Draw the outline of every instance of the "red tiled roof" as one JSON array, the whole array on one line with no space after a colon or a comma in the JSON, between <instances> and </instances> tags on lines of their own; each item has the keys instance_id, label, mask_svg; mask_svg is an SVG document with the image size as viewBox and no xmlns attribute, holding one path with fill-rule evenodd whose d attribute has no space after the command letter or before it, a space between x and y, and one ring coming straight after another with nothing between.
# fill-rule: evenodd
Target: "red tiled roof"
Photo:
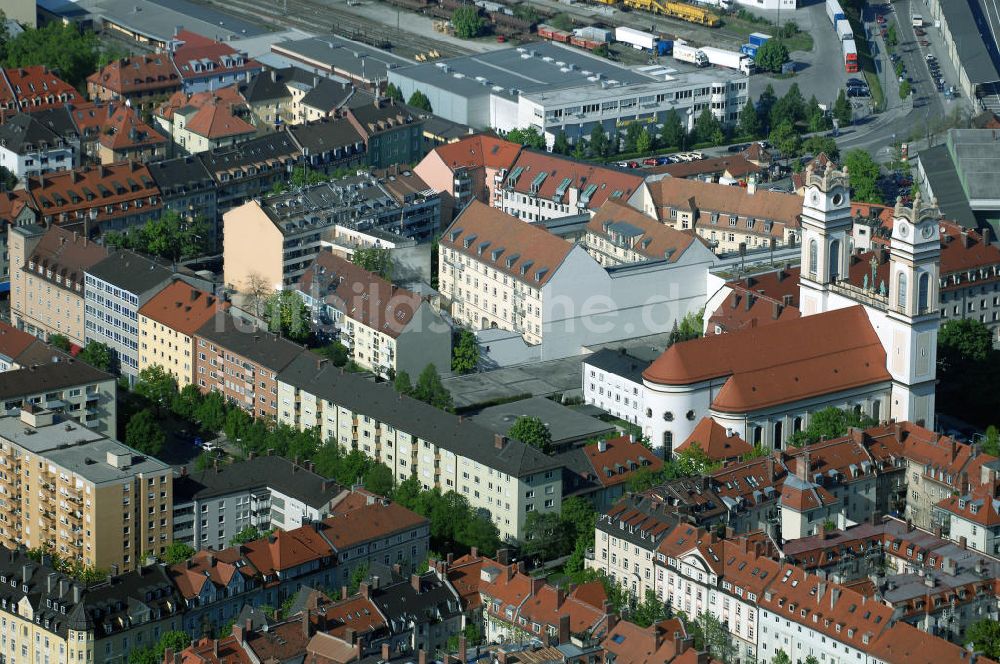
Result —
<instances>
[{"instance_id":1,"label":"red tiled roof","mask_svg":"<svg viewBox=\"0 0 1000 664\"><path fill-rule=\"evenodd\" d=\"M220 303L216 297L178 280L167 286L149 300L139 310L139 314L188 336L193 336L196 331L216 314L218 310L228 308L228 303Z\"/></svg>"},{"instance_id":2,"label":"red tiled roof","mask_svg":"<svg viewBox=\"0 0 1000 664\"><path fill-rule=\"evenodd\" d=\"M956 517L985 527L991 527L1000 525L1000 501L997 497L998 493L998 486L995 481L973 487L972 492L956 496L950 496L937 503L936 507L944 510Z\"/></svg>"},{"instance_id":3,"label":"red tiled roof","mask_svg":"<svg viewBox=\"0 0 1000 664\"><path fill-rule=\"evenodd\" d=\"M20 330L6 323L0 321L0 354L10 358L15 361L19 355L23 353L36 342L41 343L36 336Z\"/></svg>"},{"instance_id":4,"label":"red tiled roof","mask_svg":"<svg viewBox=\"0 0 1000 664\"><path fill-rule=\"evenodd\" d=\"M607 200L587 224L588 232L600 236L617 245L625 247L654 260L666 259L670 263L677 262L683 255L685 251L696 239L695 235L674 229L617 200ZM624 245L617 241L620 238L624 238Z\"/></svg>"},{"instance_id":5,"label":"red tiled roof","mask_svg":"<svg viewBox=\"0 0 1000 664\"><path fill-rule=\"evenodd\" d=\"M235 84L212 91L206 91L189 94L182 91L175 92L169 99L156 109L156 115L172 123L175 114L188 109L195 109L194 114L189 117L185 126L189 131L211 139L243 134L254 133L257 129L237 115L237 110L246 105Z\"/></svg>"},{"instance_id":6,"label":"red tiled roof","mask_svg":"<svg viewBox=\"0 0 1000 664\"><path fill-rule=\"evenodd\" d=\"M126 57L112 62L99 71L89 76L87 80L89 84L100 86L119 95L126 96L130 94L148 92L162 89L177 88L180 84L180 78L170 58L165 54L145 54Z\"/></svg>"},{"instance_id":7,"label":"red tiled roof","mask_svg":"<svg viewBox=\"0 0 1000 664\"><path fill-rule=\"evenodd\" d=\"M578 190L581 196L588 187L596 185L596 189L587 202L586 207L591 210L599 209L608 199L626 201L643 183L643 176L596 164L576 161L566 157L524 148L511 166L511 174L517 168L523 169L513 186L510 185L510 173L504 181L503 187L551 201L557 189L566 178L570 180L569 187ZM536 191L532 189L533 180L544 172L546 176Z\"/></svg>"},{"instance_id":8,"label":"red tiled roof","mask_svg":"<svg viewBox=\"0 0 1000 664\"><path fill-rule=\"evenodd\" d=\"M325 631L330 634L341 638L345 636L348 629L352 629L357 634L374 630L387 625L386 621L372 600L364 595L357 595L324 608L323 614L327 621L327 627Z\"/></svg>"},{"instance_id":9,"label":"red tiled roof","mask_svg":"<svg viewBox=\"0 0 1000 664\"><path fill-rule=\"evenodd\" d=\"M79 100L80 96L72 86L59 78L44 65L34 65L30 66L8 68L2 71L7 84L0 88L0 102L7 104L16 100L18 109L28 112L57 107Z\"/></svg>"},{"instance_id":10,"label":"red tiled roof","mask_svg":"<svg viewBox=\"0 0 1000 664\"><path fill-rule=\"evenodd\" d=\"M332 306L349 318L390 337L398 338L410 323L423 302L419 295L405 288L401 288L353 263L330 252L322 251L304 272L297 286L298 290Z\"/></svg>"},{"instance_id":11,"label":"red tiled roof","mask_svg":"<svg viewBox=\"0 0 1000 664\"><path fill-rule=\"evenodd\" d=\"M710 459L721 461L738 458L747 453L753 451L753 447L734 432L728 431L709 416L703 418L684 442L674 449L674 453L680 453L697 443L701 449Z\"/></svg>"},{"instance_id":12,"label":"red tiled roof","mask_svg":"<svg viewBox=\"0 0 1000 664\"><path fill-rule=\"evenodd\" d=\"M201 550L195 553L187 561L170 566L168 572L183 597L190 599L198 596L206 583L212 583L221 589L227 586L235 574L240 573L251 577L258 571L251 566L244 564L237 565L238 562L246 563L238 546L220 551Z\"/></svg>"},{"instance_id":13,"label":"red tiled roof","mask_svg":"<svg viewBox=\"0 0 1000 664\"><path fill-rule=\"evenodd\" d=\"M677 617L664 620L645 628L624 620L618 622L608 633L601 645L607 652L613 654L616 664L660 664L671 661L678 651L678 640L687 636L684 625Z\"/></svg>"},{"instance_id":14,"label":"red tiled roof","mask_svg":"<svg viewBox=\"0 0 1000 664\"><path fill-rule=\"evenodd\" d=\"M606 487L617 485L627 481L634 472L642 468L648 468L655 473L662 468L663 461L638 442L632 442L627 435L584 446L583 451L594 472L597 482ZM605 448L602 452L601 447Z\"/></svg>"},{"instance_id":15,"label":"red tiled roof","mask_svg":"<svg viewBox=\"0 0 1000 664\"><path fill-rule=\"evenodd\" d=\"M333 554L333 550L311 526L304 526L290 531L277 531L269 537L245 543L242 548L245 557L264 577L272 577L276 572L289 569L308 562L320 560Z\"/></svg>"},{"instance_id":16,"label":"red tiled roof","mask_svg":"<svg viewBox=\"0 0 1000 664\"><path fill-rule=\"evenodd\" d=\"M798 308L799 284L799 267L795 267L746 277L740 280L731 281L726 284L732 291L709 318L706 335L715 334L716 326L720 327L723 333L754 327L768 325L774 322L797 318L801 315Z\"/></svg>"},{"instance_id":17,"label":"red tiled roof","mask_svg":"<svg viewBox=\"0 0 1000 664\"><path fill-rule=\"evenodd\" d=\"M168 140L147 123L143 121L137 112L129 106L108 104L108 115L101 128L99 142L105 147L112 150L122 150L162 145L166 145Z\"/></svg>"},{"instance_id":18,"label":"red tiled roof","mask_svg":"<svg viewBox=\"0 0 1000 664\"><path fill-rule=\"evenodd\" d=\"M77 289L81 297L84 283L84 271L107 257L110 253L106 246L91 241L81 234L54 225L49 227L39 240L30 256L27 257L25 265L19 267L28 271L30 263L35 263L34 275L62 288ZM48 276L49 269L53 275Z\"/></svg>"},{"instance_id":19,"label":"red tiled roof","mask_svg":"<svg viewBox=\"0 0 1000 664\"><path fill-rule=\"evenodd\" d=\"M479 556L467 555L453 561L447 568L447 577L461 598L463 608L467 611L473 611L481 607L480 582L481 570L485 559Z\"/></svg>"},{"instance_id":20,"label":"red tiled roof","mask_svg":"<svg viewBox=\"0 0 1000 664\"><path fill-rule=\"evenodd\" d=\"M794 194L768 191L758 187L753 194L741 187L670 177L664 177L646 184L661 221L669 224L671 208L696 213L696 226L711 228L711 213L720 213L724 215L735 215L741 219L751 219L775 222L769 232L776 237L782 237L784 228L799 228L802 205L802 198ZM730 227L728 220L718 222L718 227L723 230Z\"/></svg>"},{"instance_id":21,"label":"red tiled roof","mask_svg":"<svg viewBox=\"0 0 1000 664\"><path fill-rule=\"evenodd\" d=\"M727 174L731 177L738 179L759 172L765 168L754 163L742 154L738 154L675 163L644 169L643 173L658 174L666 174L672 177L681 178L689 178L693 176L709 174Z\"/></svg>"},{"instance_id":22,"label":"red tiled roof","mask_svg":"<svg viewBox=\"0 0 1000 664\"><path fill-rule=\"evenodd\" d=\"M688 385L712 379L728 378L713 400L712 408L728 412L742 412L890 380L886 367L885 352L861 305L801 318L785 321L761 329L752 328L675 344L667 350L646 369L643 375L647 381L668 385Z\"/></svg>"},{"instance_id":23,"label":"red tiled roof","mask_svg":"<svg viewBox=\"0 0 1000 664\"><path fill-rule=\"evenodd\" d=\"M961 644L952 643L943 638L932 635L905 622L898 622L880 636L867 650L868 655L886 664L941 664L945 662L958 663L972 660ZM975 659L976 664L997 664L995 661L979 654Z\"/></svg>"},{"instance_id":24,"label":"red tiled roof","mask_svg":"<svg viewBox=\"0 0 1000 664\"><path fill-rule=\"evenodd\" d=\"M181 77L187 79L194 79L207 77L218 76L223 73L237 73L262 69L262 65L231 46L211 39L187 30L180 30L173 39L182 42L175 48L172 59ZM210 60L214 63L214 68L210 70L195 71L192 65L193 61ZM224 60L238 58L244 60L242 65L232 64L226 67Z\"/></svg>"},{"instance_id":25,"label":"red tiled roof","mask_svg":"<svg viewBox=\"0 0 1000 664\"><path fill-rule=\"evenodd\" d=\"M335 505L334 514L323 521L323 533L332 544L341 551L361 543L383 538L395 533L421 527L428 523L427 519L395 502L379 499L358 508L343 512L342 502Z\"/></svg>"},{"instance_id":26,"label":"red tiled roof","mask_svg":"<svg viewBox=\"0 0 1000 664\"><path fill-rule=\"evenodd\" d=\"M474 200L461 213L441 236L439 244L471 257L534 287L541 288L552 276L572 249L574 245L538 226L526 223L497 209Z\"/></svg>"},{"instance_id":27,"label":"red tiled roof","mask_svg":"<svg viewBox=\"0 0 1000 664\"><path fill-rule=\"evenodd\" d=\"M53 215L53 222L63 224L84 224L83 213L92 209L97 212L96 223L112 218L126 217L135 214L135 201L141 201L144 208L153 210L162 205L160 193L145 164L134 162L120 162L98 166L85 166L69 171L28 177L26 187L41 215ZM65 212L68 217L63 221L58 215ZM123 209L122 203L129 204Z\"/></svg>"},{"instance_id":28,"label":"red tiled roof","mask_svg":"<svg viewBox=\"0 0 1000 664\"><path fill-rule=\"evenodd\" d=\"M517 157L521 150L521 145L499 138L483 134L478 134L463 138L458 141L436 147L433 151L447 167L453 170L460 168L473 169L477 168L508 169Z\"/></svg>"},{"instance_id":29,"label":"red tiled roof","mask_svg":"<svg viewBox=\"0 0 1000 664\"><path fill-rule=\"evenodd\" d=\"M254 664L255 660L252 660L238 641L235 636L228 636L218 641L202 637L196 644L189 646L182 651L180 660L181 664Z\"/></svg>"},{"instance_id":30,"label":"red tiled roof","mask_svg":"<svg viewBox=\"0 0 1000 664\"><path fill-rule=\"evenodd\" d=\"M717 536L714 532L685 523L680 523L663 539L657 547L657 552L669 557L678 558L693 550L697 550L700 556L715 574L721 574L723 570L725 541Z\"/></svg>"}]
</instances>

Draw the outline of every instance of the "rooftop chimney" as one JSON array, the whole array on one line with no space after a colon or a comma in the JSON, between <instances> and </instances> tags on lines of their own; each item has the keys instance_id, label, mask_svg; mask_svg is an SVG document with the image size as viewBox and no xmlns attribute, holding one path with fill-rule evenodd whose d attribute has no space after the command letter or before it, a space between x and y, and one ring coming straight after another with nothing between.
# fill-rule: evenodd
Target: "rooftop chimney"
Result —
<instances>
[{"instance_id":1,"label":"rooftop chimney","mask_svg":"<svg viewBox=\"0 0 1000 664\"><path fill-rule=\"evenodd\" d=\"M498 433L496 433L494 439L495 448L502 450L506 445L508 438Z\"/></svg>"},{"instance_id":2,"label":"rooftop chimney","mask_svg":"<svg viewBox=\"0 0 1000 664\"><path fill-rule=\"evenodd\" d=\"M421 578L418 573L411 574L410 582L411 586L415 592L419 594L421 591Z\"/></svg>"},{"instance_id":3,"label":"rooftop chimney","mask_svg":"<svg viewBox=\"0 0 1000 664\"><path fill-rule=\"evenodd\" d=\"M559 619L558 636L560 645L569 643L570 637L570 616L567 614L562 614Z\"/></svg>"}]
</instances>

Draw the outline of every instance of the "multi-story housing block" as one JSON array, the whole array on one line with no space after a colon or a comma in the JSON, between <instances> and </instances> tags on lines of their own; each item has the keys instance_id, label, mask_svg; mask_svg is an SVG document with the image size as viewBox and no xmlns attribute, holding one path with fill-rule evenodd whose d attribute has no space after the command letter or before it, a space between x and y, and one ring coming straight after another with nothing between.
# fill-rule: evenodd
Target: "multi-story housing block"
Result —
<instances>
[{"instance_id":1,"label":"multi-story housing block","mask_svg":"<svg viewBox=\"0 0 1000 664\"><path fill-rule=\"evenodd\" d=\"M138 311L138 371L157 365L161 366L175 378L179 388L195 383L195 364L196 348L194 336L198 329L214 317L217 312L228 307L228 303L221 302L213 295L178 280L165 287L145 303Z\"/></svg>"},{"instance_id":2,"label":"multi-story housing block","mask_svg":"<svg viewBox=\"0 0 1000 664\"><path fill-rule=\"evenodd\" d=\"M245 141L254 136L257 130L248 120L249 113L236 85L232 85L221 89L190 94L180 91L174 93L166 102L155 110L155 122L163 133L172 139L174 154L195 154L210 150L232 146Z\"/></svg>"},{"instance_id":3,"label":"multi-story housing block","mask_svg":"<svg viewBox=\"0 0 1000 664\"><path fill-rule=\"evenodd\" d=\"M85 271L108 256L109 250L105 246L91 241L84 235L54 225L46 229L34 224L11 227L9 235L10 261L13 266L10 304L12 324L44 340L53 334L63 335L74 345L81 347L85 344L85 317L84 294Z\"/></svg>"},{"instance_id":4,"label":"multi-story housing block","mask_svg":"<svg viewBox=\"0 0 1000 664\"><path fill-rule=\"evenodd\" d=\"M334 442L346 449L356 449L390 467L398 480L416 477L424 488L458 492L474 507L487 513L504 538L523 538L525 521L529 512L558 513L562 500L562 470L558 461L519 441L512 440L423 403L397 393L388 385L374 383L359 376L343 372L311 354L303 352L279 374L278 420L301 429L317 427L323 440Z\"/></svg>"},{"instance_id":5,"label":"multi-story housing block","mask_svg":"<svg viewBox=\"0 0 1000 664\"><path fill-rule=\"evenodd\" d=\"M0 522L0 543L10 548L22 544L29 548L46 546L59 556L93 567L109 569L113 566L124 571L138 568L148 557L162 555L172 540L172 470L168 465L73 422L56 419L51 411L28 406L21 409L20 416L0 418L0 452L6 472L1 478L4 520Z\"/></svg>"},{"instance_id":6,"label":"multi-story housing block","mask_svg":"<svg viewBox=\"0 0 1000 664\"><path fill-rule=\"evenodd\" d=\"M80 94L69 84L59 78L43 64L22 67L8 68L0 71L0 117L6 118L20 111L30 113L63 106L80 100Z\"/></svg>"},{"instance_id":7,"label":"multi-story housing block","mask_svg":"<svg viewBox=\"0 0 1000 664\"><path fill-rule=\"evenodd\" d=\"M415 377L430 363L444 372L450 368L452 328L431 304L419 295L407 289L399 287L353 263L330 252L325 251L320 253L298 282L296 290L313 313L313 320L328 330L335 330L338 337L349 349L352 359L361 366L382 376L396 375L402 370Z\"/></svg>"},{"instance_id":8,"label":"multi-story housing block","mask_svg":"<svg viewBox=\"0 0 1000 664\"><path fill-rule=\"evenodd\" d=\"M217 205L217 186L215 180L200 158L189 156L155 162L146 166L161 192L164 209L174 211L183 218L190 219L200 217L208 221L209 237L205 239L212 248L218 247L219 223Z\"/></svg>"},{"instance_id":9,"label":"multi-story housing block","mask_svg":"<svg viewBox=\"0 0 1000 664\"><path fill-rule=\"evenodd\" d=\"M397 164L418 162L423 156L423 120L413 115L409 109L379 96L371 103L348 106L345 110L345 116L363 138L368 165L374 168L387 168Z\"/></svg>"},{"instance_id":10,"label":"multi-story housing block","mask_svg":"<svg viewBox=\"0 0 1000 664\"><path fill-rule=\"evenodd\" d=\"M255 457L246 460L188 474L185 467L180 477L174 478L174 541L184 542L196 549L224 550L238 533L252 526L262 533L274 529L291 530L329 516L335 503L344 496L344 489L337 484L290 460L275 456Z\"/></svg>"},{"instance_id":11,"label":"multi-story housing block","mask_svg":"<svg viewBox=\"0 0 1000 664\"><path fill-rule=\"evenodd\" d=\"M524 148L518 155L507 172L501 171L500 181L497 185L500 199L494 203L505 212L527 222L534 222L584 213L593 213L609 200L625 203L644 186L642 176L612 167L577 161L570 158Z\"/></svg>"},{"instance_id":12,"label":"multi-story housing block","mask_svg":"<svg viewBox=\"0 0 1000 664\"><path fill-rule=\"evenodd\" d=\"M171 60L180 77L183 91L187 93L219 89L245 79L247 74L253 75L263 70L262 65L244 52L237 50L227 43L220 42L187 30L178 30L167 45Z\"/></svg>"},{"instance_id":13,"label":"multi-story housing block","mask_svg":"<svg viewBox=\"0 0 1000 664\"><path fill-rule=\"evenodd\" d=\"M302 160L309 167L329 174L343 168L352 168L364 165L366 161L365 152L365 143L361 134L345 117L318 121L302 125L289 126L287 130L302 154Z\"/></svg>"},{"instance_id":14,"label":"multi-story housing block","mask_svg":"<svg viewBox=\"0 0 1000 664\"><path fill-rule=\"evenodd\" d=\"M87 78L87 96L93 100L130 102L131 106L138 109L149 109L158 101L180 90L181 85L180 77L170 57L164 53L135 55L115 60Z\"/></svg>"},{"instance_id":15,"label":"multi-story housing block","mask_svg":"<svg viewBox=\"0 0 1000 664\"><path fill-rule=\"evenodd\" d=\"M583 385L583 396L586 403L595 405L608 413L634 424L639 424L642 414L642 373L650 363L625 352L606 349L601 349L582 359Z\"/></svg>"},{"instance_id":16,"label":"multi-story housing block","mask_svg":"<svg viewBox=\"0 0 1000 664\"><path fill-rule=\"evenodd\" d=\"M303 156L302 150L288 132L275 132L245 141L237 145L213 150L199 154L197 158L215 181L216 191L216 209L217 215L267 193L277 184L285 185L293 167L300 162Z\"/></svg>"},{"instance_id":17,"label":"multi-story housing block","mask_svg":"<svg viewBox=\"0 0 1000 664\"><path fill-rule=\"evenodd\" d=\"M679 260L693 243L700 243L696 237L663 224L634 208L615 200L608 200L596 210L588 223L582 242L591 256L602 266L610 267L663 260L669 263ZM692 253L700 249L696 247Z\"/></svg>"},{"instance_id":18,"label":"multi-story housing block","mask_svg":"<svg viewBox=\"0 0 1000 664\"><path fill-rule=\"evenodd\" d=\"M29 176L34 176L73 169L80 164L80 141L75 132L68 112L64 109L53 109L36 114L20 113L10 118L0 126L0 165L22 180Z\"/></svg>"},{"instance_id":19,"label":"multi-story housing block","mask_svg":"<svg viewBox=\"0 0 1000 664\"><path fill-rule=\"evenodd\" d=\"M103 343L113 351L116 367L121 374L133 381L139 373L139 341L138 310L174 279L175 273L169 268L152 259L128 250L121 250L88 267L85 273L85 340Z\"/></svg>"},{"instance_id":20,"label":"multi-story housing block","mask_svg":"<svg viewBox=\"0 0 1000 664\"><path fill-rule=\"evenodd\" d=\"M93 431L114 438L117 431L117 385L114 376L47 348L48 359L44 362L0 373L0 402L5 413L15 412L25 404L51 411L67 419L72 419Z\"/></svg>"},{"instance_id":21,"label":"multi-story housing block","mask_svg":"<svg viewBox=\"0 0 1000 664\"><path fill-rule=\"evenodd\" d=\"M220 312L195 332L194 337L197 345L194 365L196 383L203 392L219 391L229 403L237 405L255 416L275 418L278 414L278 373L285 369L294 358L304 351L302 347L273 333L258 329L252 324Z\"/></svg>"},{"instance_id":22,"label":"multi-story housing block","mask_svg":"<svg viewBox=\"0 0 1000 664\"><path fill-rule=\"evenodd\" d=\"M10 232L13 228L35 224L38 216L37 212L34 208L30 195L21 188L12 192L0 192L0 218L7 226L8 232L0 234L0 284L10 284L11 277L10 270Z\"/></svg>"}]
</instances>

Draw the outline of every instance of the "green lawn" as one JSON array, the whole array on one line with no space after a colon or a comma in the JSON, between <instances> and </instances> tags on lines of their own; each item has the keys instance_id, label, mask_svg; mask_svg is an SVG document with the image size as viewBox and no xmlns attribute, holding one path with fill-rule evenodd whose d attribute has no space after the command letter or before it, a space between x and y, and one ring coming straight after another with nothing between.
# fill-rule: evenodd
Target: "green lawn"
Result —
<instances>
[{"instance_id":1,"label":"green lawn","mask_svg":"<svg viewBox=\"0 0 1000 664\"><path fill-rule=\"evenodd\" d=\"M742 43L748 43L750 33L759 32L774 35L777 31L777 26L773 24L759 23L750 21L734 16L728 16L723 19L722 31L738 36ZM790 38L782 39L789 51L811 51L814 45L812 36L806 32L800 32Z\"/></svg>"}]
</instances>

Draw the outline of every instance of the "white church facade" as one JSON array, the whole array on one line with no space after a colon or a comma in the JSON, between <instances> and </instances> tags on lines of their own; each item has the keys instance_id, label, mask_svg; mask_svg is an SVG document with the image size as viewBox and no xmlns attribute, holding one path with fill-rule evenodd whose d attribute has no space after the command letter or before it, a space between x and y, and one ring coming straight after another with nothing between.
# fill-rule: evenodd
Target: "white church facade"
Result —
<instances>
[{"instance_id":1,"label":"white church facade","mask_svg":"<svg viewBox=\"0 0 1000 664\"><path fill-rule=\"evenodd\" d=\"M687 438L702 417L709 416L751 443L781 450L789 434L808 426L810 414L830 406L857 410L879 420L907 420L930 427L934 425L940 243L940 212L916 197L911 208L896 204L890 248L889 283L878 282L874 271L862 288L847 282L852 223L848 173L828 167L824 172L806 171L802 221L800 296L801 318L676 344L661 355L643 372L643 429L654 445L662 445L667 453Z\"/></svg>"}]
</instances>

